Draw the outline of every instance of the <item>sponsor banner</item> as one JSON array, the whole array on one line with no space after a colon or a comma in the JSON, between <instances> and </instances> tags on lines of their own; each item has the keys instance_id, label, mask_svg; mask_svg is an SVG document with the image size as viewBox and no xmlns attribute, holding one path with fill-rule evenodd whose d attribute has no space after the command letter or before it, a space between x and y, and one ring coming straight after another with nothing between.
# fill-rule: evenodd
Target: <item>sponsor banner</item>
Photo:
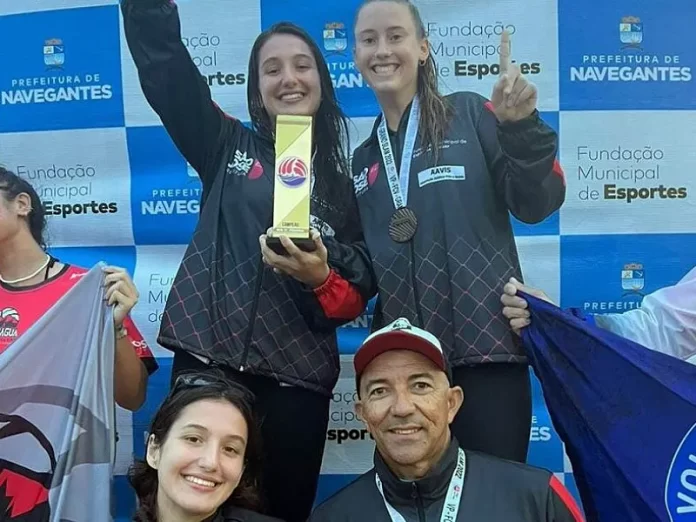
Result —
<instances>
[{"instance_id":1,"label":"sponsor banner","mask_svg":"<svg viewBox=\"0 0 696 522\"><path fill-rule=\"evenodd\" d=\"M12 0L3 0L0 4L0 15L5 15L62 9L82 7L91 7L105 5L118 5L119 0L25 0L21 2L16 2Z\"/></svg>"},{"instance_id":2,"label":"sponsor banner","mask_svg":"<svg viewBox=\"0 0 696 522\"><path fill-rule=\"evenodd\" d=\"M561 236L561 307L577 307L588 313L620 313L640 307L643 297L657 289L677 283L694 265L696 257L696 234L656 234L646 235Z\"/></svg>"},{"instance_id":3,"label":"sponsor banner","mask_svg":"<svg viewBox=\"0 0 696 522\"><path fill-rule=\"evenodd\" d=\"M560 249L560 238L556 236L525 236L516 238L522 273L526 285L543 290L555 303L559 303L561 294L560 281L561 256Z\"/></svg>"},{"instance_id":4,"label":"sponsor banner","mask_svg":"<svg viewBox=\"0 0 696 522\"><path fill-rule=\"evenodd\" d=\"M177 2L181 23L182 41L193 61L210 88L213 99L221 109L237 119L248 120L247 100L248 62L251 48L260 28L260 12L258 3L248 1L235 3L232 15L229 0L186 0ZM128 126L145 126L162 124L159 118L150 107L142 92L136 68L129 50L121 26L121 47L124 91L125 121ZM198 99L190 102L197 103Z\"/></svg>"},{"instance_id":5,"label":"sponsor banner","mask_svg":"<svg viewBox=\"0 0 696 522\"><path fill-rule=\"evenodd\" d=\"M133 219L133 232L136 244L188 244L198 221L202 192L201 183L197 173L182 157L163 127L135 127L127 129L127 139L132 181L131 186L131 208Z\"/></svg>"},{"instance_id":6,"label":"sponsor banner","mask_svg":"<svg viewBox=\"0 0 696 522\"><path fill-rule=\"evenodd\" d=\"M358 399L356 390L355 377L351 355L341 355L341 369L339 379L334 389L331 404L325 451L321 470L321 474L362 474L372 467L374 447L374 441L364 425L357 417L355 413L355 404Z\"/></svg>"},{"instance_id":7,"label":"sponsor banner","mask_svg":"<svg viewBox=\"0 0 696 522\"><path fill-rule=\"evenodd\" d=\"M561 113L561 155L568 185L566 202L561 211L561 234L582 234L675 233L693 231L693 221L684 217L693 212L696 183L692 174L696 168L696 155L690 152L693 148L693 138L696 134L696 112L625 111L619 112L603 112Z\"/></svg>"},{"instance_id":8,"label":"sponsor banner","mask_svg":"<svg viewBox=\"0 0 696 522\"><path fill-rule=\"evenodd\" d=\"M691 0L666 0L658 2L636 2L629 0L612 1L590 0L580 3L573 0L559 0L559 39L561 110L696 109L696 92L694 78L696 60L691 43L693 22L694 4Z\"/></svg>"},{"instance_id":9,"label":"sponsor banner","mask_svg":"<svg viewBox=\"0 0 696 522\"><path fill-rule=\"evenodd\" d=\"M543 111L558 111L558 89L557 0L530 0L523 2L506 2L504 8L497 2L478 2L466 5L452 0L427 0L418 4L429 39L432 53L438 64L442 91L446 93L460 91L475 91L489 99L500 72L499 68L500 36L505 29L511 34L511 59L519 66L522 73L537 86L539 93L539 109Z\"/></svg>"},{"instance_id":10,"label":"sponsor banner","mask_svg":"<svg viewBox=\"0 0 696 522\"><path fill-rule=\"evenodd\" d=\"M24 178L33 185L43 203L48 223L48 241L54 246L133 245L133 240L130 201L130 176L124 128L5 134L0 141L0 152L4 166Z\"/></svg>"},{"instance_id":11,"label":"sponsor banner","mask_svg":"<svg viewBox=\"0 0 696 522\"><path fill-rule=\"evenodd\" d=\"M133 311L132 316L156 358L172 357L172 352L163 348L157 344L157 337L164 309L168 295L186 249L186 245L162 245L158 246L137 246L137 263L135 271L134 280L140 294L140 300L137 306Z\"/></svg>"},{"instance_id":12,"label":"sponsor banner","mask_svg":"<svg viewBox=\"0 0 696 522\"><path fill-rule=\"evenodd\" d=\"M106 6L38 12L0 17L0 33L7 42L11 42L11 52L6 53L0 85L0 105L3 116L0 120L0 132L110 127L122 126L124 121L118 36L118 6Z\"/></svg>"}]
</instances>

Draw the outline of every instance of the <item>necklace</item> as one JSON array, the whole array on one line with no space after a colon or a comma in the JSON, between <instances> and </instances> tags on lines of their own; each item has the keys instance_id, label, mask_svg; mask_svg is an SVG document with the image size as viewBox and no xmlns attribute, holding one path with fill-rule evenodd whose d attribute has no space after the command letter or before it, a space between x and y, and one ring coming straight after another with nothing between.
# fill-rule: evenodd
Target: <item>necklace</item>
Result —
<instances>
[{"instance_id":1,"label":"necklace","mask_svg":"<svg viewBox=\"0 0 696 522\"><path fill-rule=\"evenodd\" d=\"M32 279L48 266L51 259L51 256L47 254L45 263L34 272L28 276L14 280L5 280L0 274L0 282L11 285L23 282Z\"/></svg>"}]
</instances>

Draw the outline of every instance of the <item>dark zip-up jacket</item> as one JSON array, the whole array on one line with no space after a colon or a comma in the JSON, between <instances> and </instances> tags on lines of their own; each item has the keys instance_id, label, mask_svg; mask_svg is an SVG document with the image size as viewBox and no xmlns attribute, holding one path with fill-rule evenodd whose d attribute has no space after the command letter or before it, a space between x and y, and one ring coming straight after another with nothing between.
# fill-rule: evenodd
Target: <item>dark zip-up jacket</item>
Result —
<instances>
[{"instance_id":1,"label":"dark zip-up jacket","mask_svg":"<svg viewBox=\"0 0 696 522\"><path fill-rule=\"evenodd\" d=\"M514 462L507 461L475 452L466 451L464 482L456 522L584 522L583 515L569 492L549 471ZM404 518L406 522L440 522L442 512L452 475L457 465L458 444L454 438L441 461L422 479L415 481L403 481L393 474L376 451L374 461L374 468L317 507L308 522L391 522L390 516L375 483L375 473L379 474L386 499Z\"/></svg>"},{"instance_id":2,"label":"dark zip-up jacket","mask_svg":"<svg viewBox=\"0 0 696 522\"><path fill-rule=\"evenodd\" d=\"M234 507L229 507L215 517L212 522L283 522L282 520L264 515L245 509Z\"/></svg>"},{"instance_id":3,"label":"dark zip-up jacket","mask_svg":"<svg viewBox=\"0 0 696 522\"><path fill-rule=\"evenodd\" d=\"M418 216L418 229L411 243L397 243L389 237L389 223L394 207L376 133L382 117L375 122L372 134L354 152L352 168L356 195L366 240L379 286L379 293L373 324L374 330L400 317L406 317L440 339L453 366L492 362L522 362L526 360L520 345L513 337L499 301L504 285L511 276L523 280L509 213L526 223L538 223L560 208L565 198L565 181L557 160L558 138L557 133L541 120L537 112L525 119L511 124L499 124L488 103L481 95L462 91L445 97L452 109L436 165L419 138L416 142L411 165L407 206ZM404 113L397 133L390 133L393 153L399 171L410 107Z\"/></svg>"},{"instance_id":4,"label":"dark zip-up jacket","mask_svg":"<svg viewBox=\"0 0 696 522\"><path fill-rule=\"evenodd\" d=\"M212 100L209 86L196 67L182 41L177 5L168 0L125 0L121 3L127 43L137 68L144 95L161 120L179 151L200 176L203 188L203 202L198 224L169 294L157 341L168 349L181 349L204 357L215 363L274 378L279 381L329 395L338 377L339 363L335 328L353 318L331 318L324 312L315 292L292 278L276 274L262 263L259 238L272 223L275 154L274 144L222 112ZM329 264L336 275L331 280L349 281L367 302L376 291L369 269L369 256L360 245L361 229L356 209L345 223L337 223L330 209L331 203L312 199L313 225L322 230L329 255Z\"/></svg>"}]
</instances>

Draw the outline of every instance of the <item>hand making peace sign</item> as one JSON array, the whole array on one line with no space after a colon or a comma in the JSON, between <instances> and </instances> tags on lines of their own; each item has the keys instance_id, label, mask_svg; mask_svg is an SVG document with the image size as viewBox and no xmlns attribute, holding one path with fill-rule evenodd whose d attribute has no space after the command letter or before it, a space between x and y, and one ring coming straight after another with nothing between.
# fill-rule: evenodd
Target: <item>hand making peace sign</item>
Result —
<instances>
[{"instance_id":1,"label":"hand making peace sign","mask_svg":"<svg viewBox=\"0 0 696 522\"><path fill-rule=\"evenodd\" d=\"M511 52L510 35L505 30L501 36L500 47L500 68L499 77L494 87L491 100L495 114L500 122L512 122L521 120L532 114L536 108L538 99L537 88L522 75L518 66L511 63L510 56Z\"/></svg>"}]
</instances>

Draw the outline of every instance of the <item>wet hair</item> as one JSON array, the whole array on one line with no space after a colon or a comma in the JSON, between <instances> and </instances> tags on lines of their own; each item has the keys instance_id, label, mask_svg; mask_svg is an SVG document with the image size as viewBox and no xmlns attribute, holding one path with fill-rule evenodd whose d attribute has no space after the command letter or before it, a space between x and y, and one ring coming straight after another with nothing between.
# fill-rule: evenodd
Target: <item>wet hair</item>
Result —
<instances>
[{"instance_id":1,"label":"wet hair","mask_svg":"<svg viewBox=\"0 0 696 522\"><path fill-rule=\"evenodd\" d=\"M13 172L1 166L0 167L0 192L5 200L9 202L13 201L20 193L25 193L29 195L31 202L31 210L27 217L28 224L31 234L34 239L41 247L45 249L44 233L46 225L46 221L45 210L39 196L33 186L28 182Z\"/></svg>"},{"instance_id":2,"label":"wet hair","mask_svg":"<svg viewBox=\"0 0 696 522\"><path fill-rule=\"evenodd\" d=\"M239 483L231 495L220 507L218 512L224 512L226 508L233 506L261 512L260 485L261 459L262 454L260 434L253 409L254 396L247 388L226 378L222 371L215 369L180 374L152 420L149 433L160 447L165 443L173 425L187 406L205 400L227 401L240 411L247 424L248 435L245 453L243 474ZM133 522L157 522L158 471L149 466L146 460L135 459L128 472L128 479L138 498L138 508L133 518Z\"/></svg>"},{"instance_id":3,"label":"wet hair","mask_svg":"<svg viewBox=\"0 0 696 522\"><path fill-rule=\"evenodd\" d=\"M437 158L439 148L443 141L447 124L451 115L451 108L444 97L439 91L437 65L431 51L425 63L418 68L418 82L417 93L421 106L419 128L419 134L423 140L431 146L432 157ZM364 6L377 2L390 2L406 6L411 16L417 31L416 35L419 40L427 38L426 29L417 7L409 0L363 0L356 14L354 26L357 26L357 19Z\"/></svg>"},{"instance_id":4,"label":"wet hair","mask_svg":"<svg viewBox=\"0 0 696 522\"><path fill-rule=\"evenodd\" d=\"M313 169L317 174L315 178L316 197L322 204L327 205L335 220L334 227L341 227L344 223L350 198L346 198L346 193L353 190L347 152L350 148L347 119L338 102L327 64L319 48L309 34L297 25L287 22L281 22L262 32L256 39L250 53L247 90L248 108L253 129L266 139L273 141L274 131L274 124L263 103L259 85L260 69L259 57L262 48L274 35L289 35L297 37L307 44L316 63L321 87L321 100L313 121L313 137L316 153L313 163Z\"/></svg>"}]
</instances>

